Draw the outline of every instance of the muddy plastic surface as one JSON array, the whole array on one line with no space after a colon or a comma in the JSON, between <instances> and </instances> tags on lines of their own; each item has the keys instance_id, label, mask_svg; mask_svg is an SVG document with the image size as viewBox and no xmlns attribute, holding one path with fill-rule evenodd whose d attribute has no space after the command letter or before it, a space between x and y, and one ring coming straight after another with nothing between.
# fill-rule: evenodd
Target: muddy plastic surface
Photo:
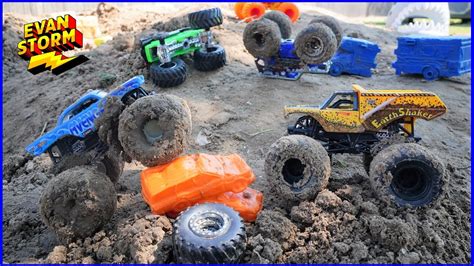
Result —
<instances>
[{"instance_id":1,"label":"muddy plastic surface","mask_svg":"<svg viewBox=\"0 0 474 266\"><path fill-rule=\"evenodd\" d=\"M125 165L124 173L117 184L117 209L110 222L94 235L63 246L41 220L38 209L39 198L51 177L51 162L46 154L33 159L23 153L24 147L39 136L46 123L46 131L54 127L56 116L89 89L111 89L137 74L144 74L146 78L145 89L177 95L187 101L193 116L193 128L189 152L205 152L213 154L239 153L252 168L258 179L251 185L264 193L264 209L256 224L246 224L249 240L242 262L275 262L368 263L468 263L471 258L470 192L471 180L470 119L471 73L458 78L427 82L416 76L397 77L390 65L393 61L397 35L373 25L364 25L348 19L341 23L344 33L378 43L382 51L377 57L377 70L369 79L351 76L304 75L296 82L267 79L258 77L253 55L246 53L241 37L246 24L235 20L231 4L178 4L176 10L161 7L148 12L120 9L100 17L101 31L116 36L120 33L130 39L154 26L172 29L182 24L166 24L167 20L173 16L186 18L186 13L219 5L224 13L224 24L213 29L217 41L226 49L229 64L215 72L203 73L191 68L186 82L176 88L161 90L151 83L145 63L135 45L122 51L115 49L111 43L124 40L119 37L86 54L91 60L58 76L47 73L32 75L26 71L27 63L16 54L17 45L23 32L22 23L40 20L47 16L33 18L5 16L3 55L3 143L4 167L3 186L3 262L134 263L173 263L171 235L173 219L151 214L140 193L139 173L145 167L135 162ZM444 116L431 122L417 121L416 131L423 139L421 144L436 153L445 165L450 179L440 203L432 208L416 210L395 208L380 201L370 186L369 179L363 168L361 156L334 155L327 191L314 199L305 201L287 210L282 209L286 201L272 192L263 171L264 159L271 144L284 135L287 127L296 117L287 120L281 115L285 104L320 104L335 91L349 89L354 82L368 89L409 89L418 88L434 92L445 102L449 110ZM293 32L297 33L318 13L304 9L305 4L299 4L302 16L299 22L293 25ZM103 73L117 77L114 83L104 87L99 84L109 84Z\"/></svg>"}]
</instances>

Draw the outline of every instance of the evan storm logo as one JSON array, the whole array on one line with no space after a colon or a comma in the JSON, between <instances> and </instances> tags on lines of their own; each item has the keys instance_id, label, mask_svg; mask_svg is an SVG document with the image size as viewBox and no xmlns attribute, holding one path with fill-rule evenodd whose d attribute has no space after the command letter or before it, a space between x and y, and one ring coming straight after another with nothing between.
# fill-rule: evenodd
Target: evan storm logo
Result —
<instances>
[{"instance_id":1,"label":"evan storm logo","mask_svg":"<svg viewBox=\"0 0 474 266\"><path fill-rule=\"evenodd\" d=\"M53 74L58 75L88 60L86 56L82 55L70 57L63 56L63 52L83 47L83 36L81 32L76 29L76 19L69 15L65 15L55 18L51 18L26 24L24 26L24 40L18 43L18 55L24 59L29 60L28 71L33 74L37 74L50 69Z\"/></svg>"}]
</instances>

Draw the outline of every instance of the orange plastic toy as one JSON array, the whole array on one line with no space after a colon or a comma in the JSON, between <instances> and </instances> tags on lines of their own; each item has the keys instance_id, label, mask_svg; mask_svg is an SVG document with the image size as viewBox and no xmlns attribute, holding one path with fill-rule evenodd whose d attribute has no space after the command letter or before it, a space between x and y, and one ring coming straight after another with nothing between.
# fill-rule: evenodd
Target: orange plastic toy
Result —
<instances>
[{"instance_id":1,"label":"orange plastic toy","mask_svg":"<svg viewBox=\"0 0 474 266\"><path fill-rule=\"evenodd\" d=\"M282 11L281 12L285 13L289 17L292 22L294 22L298 19L300 15L298 7L295 4L286 2L275 2L267 3L251 2L247 3L243 2L239 2L234 5L234 10L238 18L247 22L260 17L265 13L266 9Z\"/></svg>"},{"instance_id":2,"label":"orange plastic toy","mask_svg":"<svg viewBox=\"0 0 474 266\"><path fill-rule=\"evenodd\" d=\"M217 196L212 198L200 200L194 204L205 203L221 203L226 205L232 208L239 213L242 218L247 222L251 222L255 221L258 214L261 211L263 203L263 195L261 192L248 187L244 191L237 193L230 192L226 192ZM166 213L168 217L176 218L180 212L185 209L180 210L176 210Z\"/></svg>"},{"instance_id":3,"label":"orange plastic toy","mask_svg":"<svg viewBox=\"0 0 474 266\"><path fill-rule=\"evenodd\" d=\"M142 194L145 201L151 208L153 213L161 215L173 211L177 212L195 204L204 199L216 198L220 195L226 192L231 192L238 193L243 191L256 179L251 169L239 155L235 154L225 156L202 154L194 154L178 158L167 164L146 169L142 171L141 176Z\"/></svg>"}]
</instances>

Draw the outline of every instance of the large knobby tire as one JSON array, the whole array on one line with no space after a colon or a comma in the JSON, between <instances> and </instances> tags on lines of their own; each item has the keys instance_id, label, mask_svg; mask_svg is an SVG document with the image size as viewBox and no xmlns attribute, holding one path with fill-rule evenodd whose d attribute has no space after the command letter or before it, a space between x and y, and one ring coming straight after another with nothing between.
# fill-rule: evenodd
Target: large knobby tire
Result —
<instances>
[{"instance_id":1,"label":"large knobby tire","mask_svg":"<svg viewBox=\"0 0 474 266\"><path fill-rule=\"evenodd\" d=\"M343 32L341 27L337 20L335 18L328 16L317 16L317 17L311 20L309 24L318 23L322 23L329 27L331 29L335 36L337 41L337 47L339 47L341 43L343 35Z\"/></svg>"},{"instance_id":2,"label":"large knobby tire","mask_svg":"<svg viewBox=\"0 0 474 266\"><path fill-rule=\"evenodd\" d=\"M159 94L140 98L124 110L120 116L119 127L119 138L125 153L134 159L149 167L167 163L179 156L186 148L191 131L191 115L189 107L183 99L172 95Z\"/></svg>"},{"instance_id":3,"label":"large knobby tire","mask_svg":"<svg viewBox=\"0 0 474 266\"><path fill-rule=\"evenodd\" d=\"M428 150L420 145L413 143L404 143L392 145L381 151L374 157L370 167L370 181L374 190L382 200L391 201L400 206L419 207L427 205L434 202L440 195L447 176L443 165L438 157Z\"/></svg>"},{"instance_id":4,"label":"large knobby tire","mask_svg":"<svg viewBox=\"0 0 474 266\"><path fill-rule=\"evenodd\" d=\"M193 206L182 213L177 219L174 225L173 239L174 243L174 253L177 263L195 264L202 263L210 263L214 264L221 263L234 263L238 262L246 247L246 236L245 227L242 219L236 211L222 204L208 203Z\"/></svg>"},{"instance_id":5,"label":"large knobby tire","mask_svg":"<svg viewBox=\"0 0 474 266\"><path fill-rule=\"evenodd\" d=\"M195 51L193 58L194 62L194 66L197 70L204 71L210 71L215 70L222 67L226 64L226 55L225 51L223 47L218 45L213 45L213 46L206 48L205 47L199 50Z\"/></svg>"},{"instance_id":6,"label":"large knobby tire","mask_svg":"<svg viewBox=\"0 0 474 266\"><path fill-rule=\"evenodd\" d=\"M324 24L320 23L314 23L308 25L300 32L297 35L294 42L295 50L296 55L306 64L320 64L325 62L331 59L337 49L337 42L336 38L334 34L330 28Z\"/></svg>"},{"instance_id":7,"label":"large knobby tire","mask_svg":"<svg viewBox=\"0 0 474 266\"><path fill-rule=\"evenodd\" d=\"M291 34L291 21L287 15L280 11L271 11L266 13L261 17L264 18L269 19L275 22L279 27L281 35L281 38L286 39L290 38Z\"/></svg>"},{"instance_id":8,"label":"large knobby tire","mask_svg":"<svg viewBox=\"0 0 474 266\"><path fill-rule=\"evenodd\" d=\"M69 243L76 239L91 236L110 220L116 208L116 194L113 183L103 174L92 167L82 166L78 166L64 171L50 180L40 199L40 212L43 220L57 235L60 241L64 243Z\"/></svg>"},{"instance_id":9,"label":"large knobby tire","mask_svg":"<svg viewBox=\"0 0 474 266\"><path fill-rule=\"evenodd\" d=\"M182 59L176 58L171 61L172 62L162 63L157 62L150 65L150 74L153 82L160 87L165 88L177 86L183 83L186 79L187 74L187 70L186 65Z\"/></svg>"},{"instance_id":10,"label":"large knobby tire","mask_svg":"<svg viewBox=\"0 0 474 266\"><path fill-rule=\"evenodd\" d=\"M293 201L309 200L314 198L318 193L327 186L331 170L330 165L330 159L324 147L317 141L309 137L301 135L289 135L281 138L272 144L265 160L265 165L264 169L270 186L276 189L279 194L288 200Z\"/></svg>"},{"instance_id":11,"label":"large knobby tire","mask_svg":"<svg viewBox=\"0 0 474 266\"><path fill-rule=\"evenodd\" d=\"M251 22L246 26L244 30L243 37L244 45L248 52L255 57L269 57L277 55L280 47L281 39L281 35L280 30L277 23L269 19L261 18L262 19L255 20Z\"/></svg>"},{"instance_id":12,"label":"large knobby tire","mask_svg":"<svg viewBox=\"0 0 474 266\"><path fill-rule=\"evenodd\" d=\"M218 8L213 8L211 9L203 10L195 12L188 14L188 16L189 22L192 28L208 29L215 26L221 25L223 21L222 13L220 9Z\"/></svg>"}]
</instances>

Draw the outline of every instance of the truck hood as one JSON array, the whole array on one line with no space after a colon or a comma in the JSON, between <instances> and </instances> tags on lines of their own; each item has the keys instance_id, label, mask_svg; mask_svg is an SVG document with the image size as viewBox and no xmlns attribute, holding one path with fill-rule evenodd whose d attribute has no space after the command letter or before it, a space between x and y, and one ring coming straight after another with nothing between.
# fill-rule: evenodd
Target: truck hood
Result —
<instances>
[{"instance_id":1,"label":"truck hood","mask_svg":"<svg viewBox=\"0 0 474 266\"><path fill-rule=\"evenodd\" d=\"M318 105L286 105L284 108L284 116L285 118L289 116L290 114L299 113L309 114L314 113L318 113L320 110L320 106Z\"/></svg>"}]
</instances>

